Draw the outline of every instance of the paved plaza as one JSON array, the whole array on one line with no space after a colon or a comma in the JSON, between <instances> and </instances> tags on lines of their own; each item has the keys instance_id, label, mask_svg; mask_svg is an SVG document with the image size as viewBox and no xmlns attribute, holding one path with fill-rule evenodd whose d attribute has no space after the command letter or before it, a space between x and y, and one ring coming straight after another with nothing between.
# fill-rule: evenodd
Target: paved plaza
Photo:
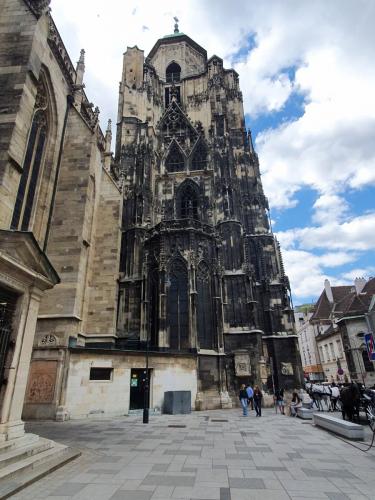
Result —
<instances>
[{"instance_id":1,"label":"paved plaza","mask_svg":"<svg viewBox=\"0 0 375 500\"><path fill-rule=\"evenodd\" d=\"M375 448L365 453L305 421L275 414L273 410L264 410L262 418L255 418L254 412L248 417L242 417L239 409L195 412L190 415L151 416L149 425L142 424L142 416L136 416L78 421L56 422L40 422L28 424L28 430L82 450L80 457L13 496L14 499L53 500L75 499L80 500L145 500L154 499L234 500L257 499L265 500L302 499L375 499ZM370 441L370 432L367 428L366 439Z\"/></svg>"}]
</instances>

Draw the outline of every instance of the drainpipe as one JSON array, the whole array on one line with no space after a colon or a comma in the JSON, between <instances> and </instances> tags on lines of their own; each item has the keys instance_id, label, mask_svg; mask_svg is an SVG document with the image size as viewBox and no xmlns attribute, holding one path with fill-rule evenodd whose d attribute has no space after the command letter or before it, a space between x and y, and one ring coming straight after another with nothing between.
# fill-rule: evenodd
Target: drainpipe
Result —
<instances>
[{"instance_id":1,"label":"drainpipe","mask_svg":"<svg viewBox=\"0 0 375 500\"><path fill-rule=\"evenodd\" d=\"M73 96L69 94L67 97L67 102L62 131L60 143L55 177L54 181L52 194L47 224L43 249L44 254L47 248L50 232L54 208L57 189L58 182L62 156L64 142L66 130L68 115L70 107L74 101Z\"/></svg>"}]
</instances>

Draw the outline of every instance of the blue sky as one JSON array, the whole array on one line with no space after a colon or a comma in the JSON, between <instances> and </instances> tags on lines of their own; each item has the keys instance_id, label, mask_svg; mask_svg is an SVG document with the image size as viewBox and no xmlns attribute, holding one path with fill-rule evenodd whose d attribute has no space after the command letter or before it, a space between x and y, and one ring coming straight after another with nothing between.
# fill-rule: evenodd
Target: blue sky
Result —
<instances>
[{"instance_id":1,"label":"blue sky","mask_svg":"<svg viewBox=\"0 0 375 500\"><path fill-rule=\"evenodd\" d=\"M126 2L91 0L89 10L86 2L51 0L52 13L73 61L77 60L81 47L86 49L86 91L91 101L100 107L102 128L108 119L116 120L118 89L122 65L122 55L127 46L137 45L147 53L158 38L173 31L173 16L179 16L181 30L207 49L208 56L215 54L223 58L226 67L232 66L239 72L247 126L252 130L255 147L259 155L264 191L270 202L272 225L281 245L285 267L291 282L294 304L315 301L323 288L324 279L328 277L333 285L350 284L356 276L374 276L375 222L375 67L373 61L375 42L375 2L371 0L317 0L310 2L295 0L214 0L186 0L175 5L166 0L151 3L145 0L130 0Z\"/></svg>"}]
</instances>

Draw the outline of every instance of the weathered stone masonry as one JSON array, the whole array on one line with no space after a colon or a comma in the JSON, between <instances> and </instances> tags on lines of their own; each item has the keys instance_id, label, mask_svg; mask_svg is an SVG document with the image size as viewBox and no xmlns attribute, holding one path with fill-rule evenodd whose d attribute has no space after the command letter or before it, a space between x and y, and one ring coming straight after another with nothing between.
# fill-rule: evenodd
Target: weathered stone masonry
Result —
<instances>
[{"instance_id":1,"label":"weathered stone masonry","mask_svg":"<svg viewBox=\"0 0 375 500\"><path fill-rule=\"evenodd\" d=\"M141 348L147 338L155 351L169 351L173 364L173 352L196 352L198 383L196 408L204 408L230 404L230 398L242 382L264 384L272 388L270 364L272 358L275 383L291 388L299 384L301 373L289 295L289 283L284 271L279 246L269 227L267 211L268 203L262 189L258 158L253 148L251 134L245 130L242 98L237 72L223 68L222 60L216 55L207 60L206 51L186 35L177 32L158 41L145 60L143 50L133 47L125 52L120 88L117 127L116 156L124 181L123 224L118 332L124 346L137 345Z\"/></svg>"}]
</instances>

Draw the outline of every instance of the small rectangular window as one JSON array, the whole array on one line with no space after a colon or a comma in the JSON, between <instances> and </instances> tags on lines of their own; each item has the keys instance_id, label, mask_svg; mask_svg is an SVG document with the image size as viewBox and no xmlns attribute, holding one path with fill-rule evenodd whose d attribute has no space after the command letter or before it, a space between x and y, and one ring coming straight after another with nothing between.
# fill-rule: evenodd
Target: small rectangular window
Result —
<instances>
[{"instance_id":1,"label":"small rectangular window","mask_svg":"<svg viewBox=\"0 0 375 500\"><path fill-rule=\"evenodd\" d=\"M90 370L90 380L103 381L105 381L112 380L112 376L113 368L107 368L91 367Z\"/></svg>"}]
</instances>

